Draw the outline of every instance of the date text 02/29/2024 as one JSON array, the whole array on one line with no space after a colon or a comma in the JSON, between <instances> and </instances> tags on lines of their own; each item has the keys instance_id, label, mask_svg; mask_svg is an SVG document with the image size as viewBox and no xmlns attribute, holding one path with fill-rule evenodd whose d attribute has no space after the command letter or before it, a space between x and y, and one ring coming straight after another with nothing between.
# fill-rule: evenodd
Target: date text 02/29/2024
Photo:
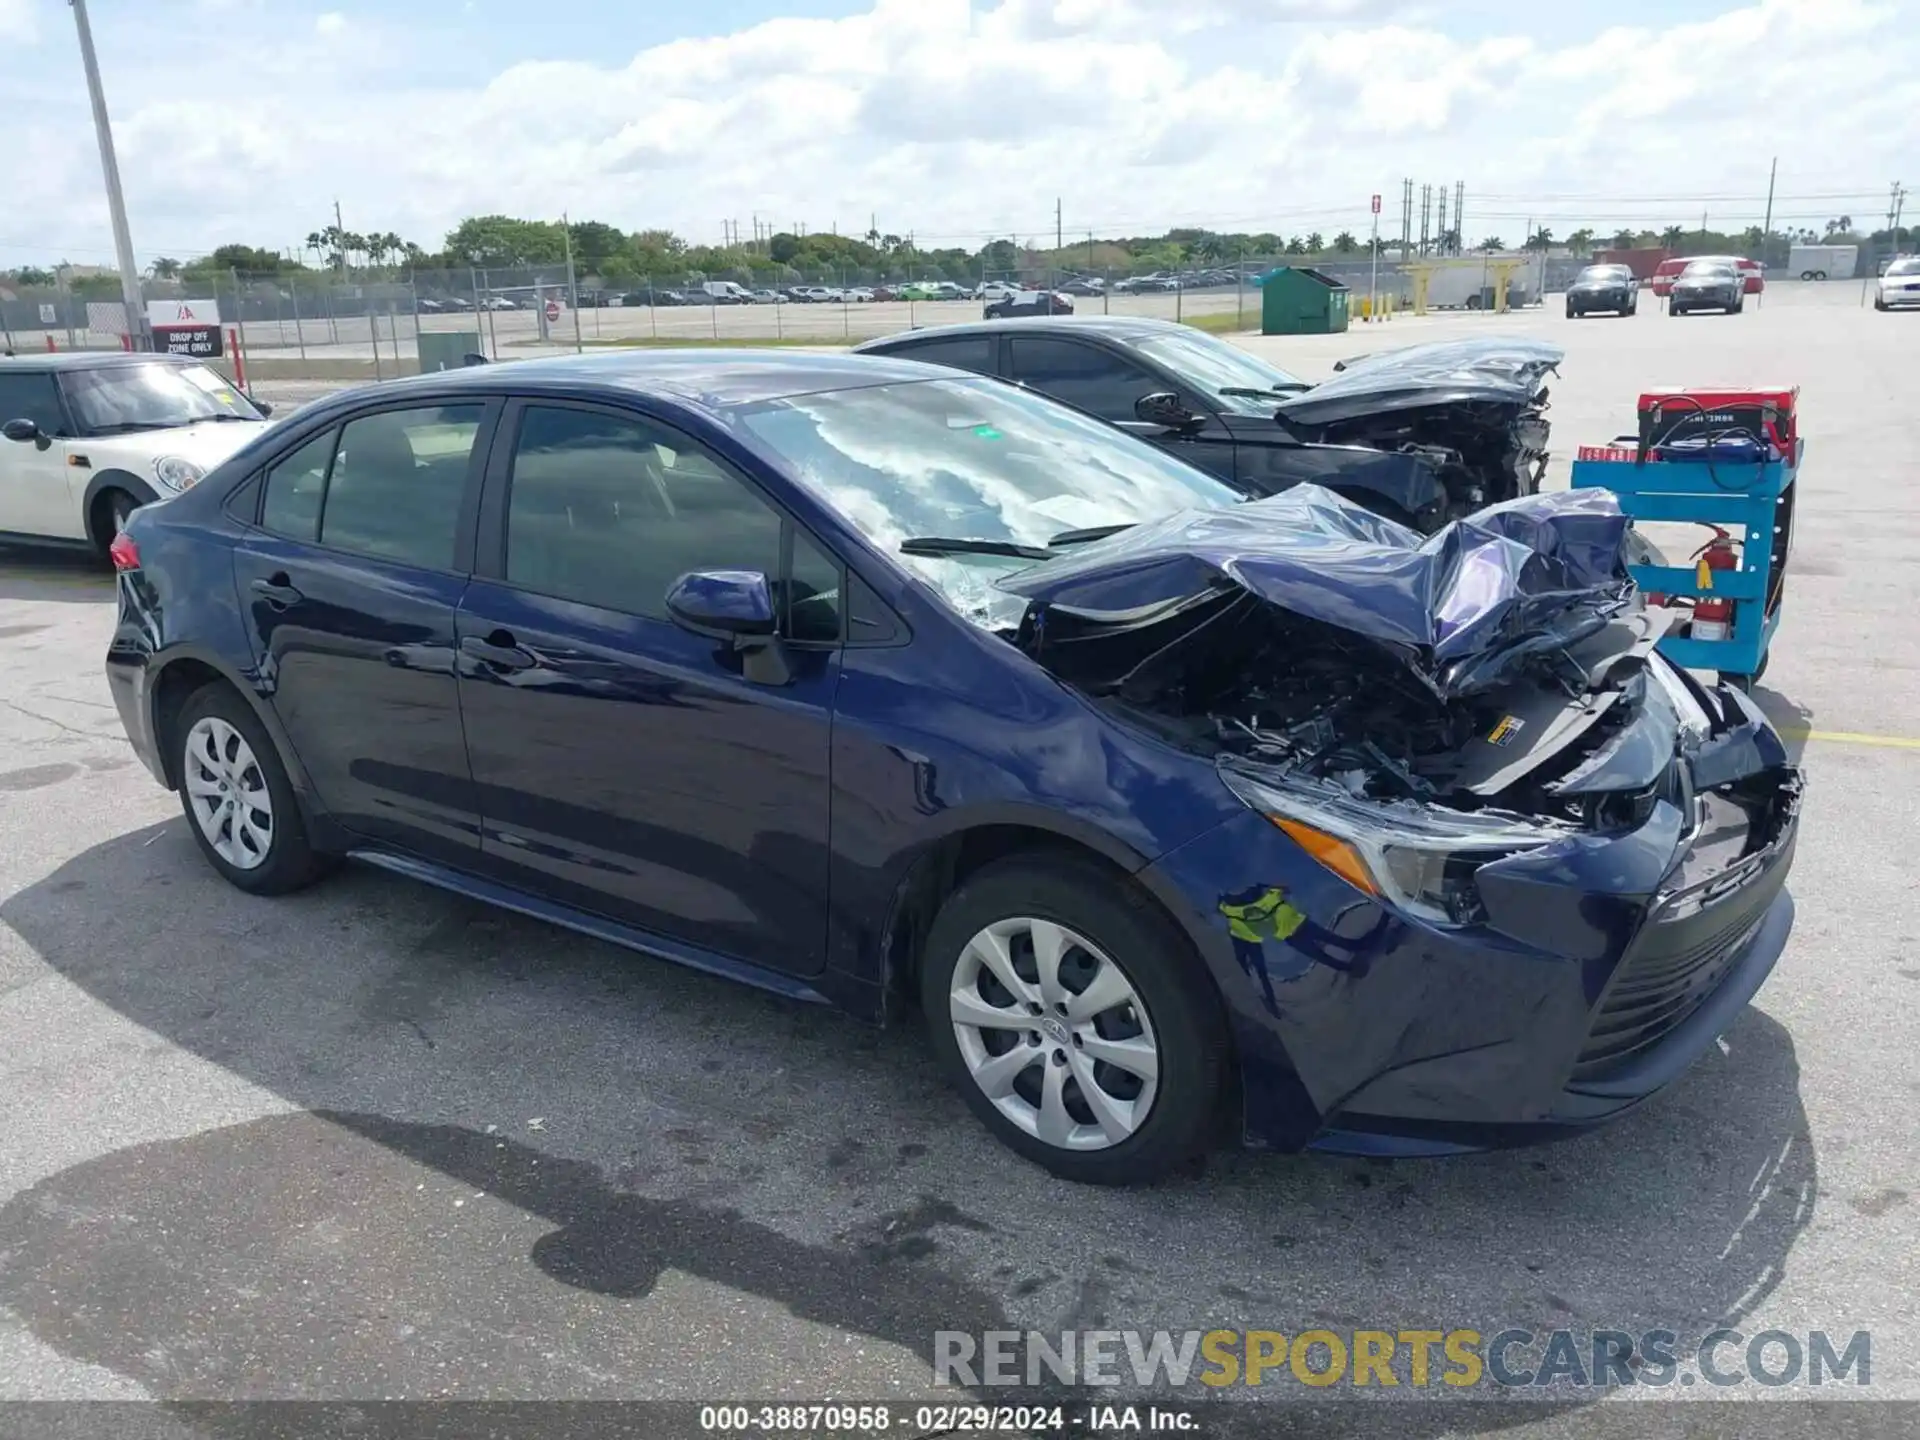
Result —
<instances>
[{"instance_id":1,"label":"date text 02/29/2024","mask_svg":"<svg viewBox=\"0 0 1920 1440\"><path fill-rule=\"evenodd\" d=\"M997 1435L1052 1434L1198 1433L1198 1420L1190 1410L1155 1405L1097 1404L1078 1406L1044 1405L995 1405L970 1403L886 1404L812 1404L702 1405L699 1419L702 1430L735 1435L791 1434L812 1436L952 1433Z\"/></svg>"}]
</instances>

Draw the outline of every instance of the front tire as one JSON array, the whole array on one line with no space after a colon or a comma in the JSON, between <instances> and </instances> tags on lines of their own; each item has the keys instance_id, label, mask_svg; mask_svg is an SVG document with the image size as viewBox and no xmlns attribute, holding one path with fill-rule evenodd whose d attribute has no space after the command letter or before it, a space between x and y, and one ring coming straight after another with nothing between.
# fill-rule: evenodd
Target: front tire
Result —
<instances>
[{"instance_id":1,"label":"front tire","mask_svg":"<svg viewBox=\"0 0 1920 1440\"><path fill-rule=\"evenodd\" d=\"M324 873L328 863L311 848L291 782L265 728L241 696L222 681L205 687L188 698L172 728L174 773L190 830L207 861L231 884L252 894L275 895L303 888Z\"/></svg>"},{"instance_id":2,"label":"front tire","mask_svg":"<svg viewBox=\"0 0 1920 1440\"><path fill-rule=\"evenodd\" d=\"M1093 1184L1132 1185L1159 1180L1189 1163L1212 1142L1229 1065L1226 1032L1213 987L1184 938L1130 881L1073 858L1027 855L996 862L970 877L944 904L927 939L921 974L922 1003L937 1059L981 1122L1007 1146L1062 1178Z\"/></svg>"}]
</instances>

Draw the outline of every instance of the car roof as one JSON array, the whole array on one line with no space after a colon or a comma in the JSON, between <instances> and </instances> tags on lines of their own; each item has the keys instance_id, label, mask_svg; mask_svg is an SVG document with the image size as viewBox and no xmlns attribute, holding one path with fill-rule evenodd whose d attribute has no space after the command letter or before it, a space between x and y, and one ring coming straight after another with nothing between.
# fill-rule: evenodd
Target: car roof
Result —
<instances>
[{"instance_id":1,"label":"car roof","mask_svg":"<svg viewBox=\"0 0 1920 1440\"><path fill-rule=\"evenodd\" d=\"M67 371L124 367L145 364L186 365L200 363L187 357L148 352L102 351L66 351L0 356L0 372L7 371Z\"/></svg>"},{"instance_id":2,"label":"car roof","mask_svg":"<svg viewBox=\"0 0 1920 1440\"><path fill-rule=\"evenodd\" d=\"M955 378L949 369L912 361L771 348L653 350L645 348L588 355L559 356L427 373L342 393L363 398L374 393L384 396L428 388L436 393L567 392L583 389L616 390L663 396L712 411L792 396L897 383Z\"/></svg>"},{"instance_id":3,"label":"car roof","mask_svg":"<svg viewBox=\"0 0 1920 1440\"><path fill-rule=\"evenodd\" d=\"M950 325L913 329L865 342L854 349L855 354L884 349L888 345L925 339L982 334L1067 334L1103 336L1121 342L1190 331L1191 327L1172 321L1140 316L1035 316L959 323Z\"/></svg>"}]
</instances>

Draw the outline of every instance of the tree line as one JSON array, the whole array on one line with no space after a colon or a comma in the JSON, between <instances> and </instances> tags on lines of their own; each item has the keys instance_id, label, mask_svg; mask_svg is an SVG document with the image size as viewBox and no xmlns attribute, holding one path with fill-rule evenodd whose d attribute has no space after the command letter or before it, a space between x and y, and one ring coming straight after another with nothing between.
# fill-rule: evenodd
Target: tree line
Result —
<instances>
[{"instance_id":1,"label":"tree line","mask_svg":"<svg viewBox=\"0 0 1920 1440\"><path fill-rule=\"evenodd\" d=\"M1200 228L1173 228L1158 236L1092 237L1051 246L1011 236L972 247L922 247L912 237L871 229L863 235L781 232L726 245L697 244L663 228L627 231L600 221L561 222L488 215L465 219L432 251L391 231L361 234L332 223L310 232L301 248L278 251L241 243L223 244L198 259L157 258L148 269L148 279L191 285L212 283L236 274L251 280L370 281L404 278L412 273L542 269L553 272L571 260L578 279L617 288L651 278L671 282L723 277L758 285L851 271L879 280L944 279L965 283L998 275L1169 270L1289 257L1319 260L1365 256L1369 244L1346 229L1336 233L1218 232ZM1551 227L1536 227L1523 242L1526 249L1564 248L1578 254L1604 247L1660 246L1680 253L1763 252L1805 240L1861 241L1903 247L1915 238L1909 227L1859 236L1849 215L1830 219L1823 234L1810 229L1722 232L1671 224L1662 230L1582 227L1557 240ZM51 270L28 266L5 272L20 288L53 287L60 278ZM1424 254L1463 254L1462 236L1453 230L1428 240ZM117 276L74 280L72 290L118 294ZM1490 252L1507 249L1500 235L1488 235L1474 250ZM1398 255L1399 242L1384 236L1379 243L1382 256Z\"/></svg>"}]
</instances>

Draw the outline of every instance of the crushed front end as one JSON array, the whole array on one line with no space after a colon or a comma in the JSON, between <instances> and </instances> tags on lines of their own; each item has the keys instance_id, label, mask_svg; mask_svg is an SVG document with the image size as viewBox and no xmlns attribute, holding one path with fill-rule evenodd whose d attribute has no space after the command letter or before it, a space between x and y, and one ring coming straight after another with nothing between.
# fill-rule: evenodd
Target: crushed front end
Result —
<instances>
[{"instance_id":1,"label":"crushed front end","mask_svg":"<svg viewBox=\"0 0 1920 1440\"><path fill-rule=\"evenodd\" d=\"M1419 456L1438 473L1451 501L1446 519L1464 518L1484 506L1538 493L1549 461L1548 378L1565 356L1558 347L1527 340L1491 338L1426 344L1344 362L1336 376L1279 405L1276 420L1300 441L1359 446Z\"/></svg>"},{"instance_id":2,"label":"crushed front end","mask_svg":"<svg viewBox=\"0 0 1920 1440\"><path fill-rule=\"evenodd\" d=\"M1762 714L1731 687L1708 690L1655 654L1669 614L1642 606L1619 559L1627 524L1604 491L1532 497L1422 539L1305 486L1226 516L1178 518L1006 582L1033 600L1017 643L1124 722L1210 761L1247 813L1157 862L1155 879L1217 914L1219 945L1241 975L1231 997L1247 1083L1249 1135L1266 1142L1397 1154L1509 1143L1592 1124L1632 1107L1678 1076L1748 1002L1783 949L1793 913L1784 885L1792 857L1802 779Z\"/></svg>"}]
</instances>

